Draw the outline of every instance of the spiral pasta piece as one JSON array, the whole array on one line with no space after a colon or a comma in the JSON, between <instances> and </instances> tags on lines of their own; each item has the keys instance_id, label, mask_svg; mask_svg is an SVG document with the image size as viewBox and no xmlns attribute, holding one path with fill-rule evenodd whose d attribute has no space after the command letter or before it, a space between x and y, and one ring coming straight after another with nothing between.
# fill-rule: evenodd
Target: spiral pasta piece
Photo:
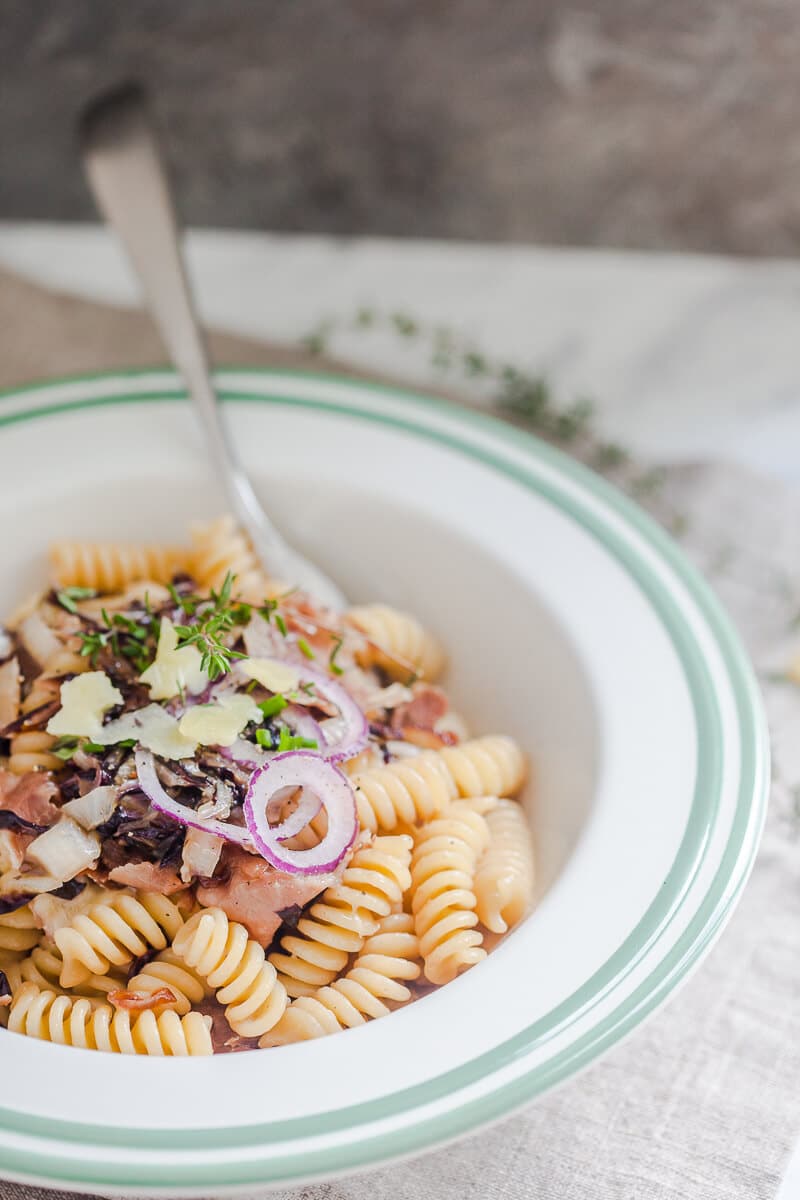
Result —
<instances>
[{"instance_id":1,"label":"spiral pasta piece","mask_svg":"<svg viewBox=\"0 0 800 1200\"><path fill-rule=\"evenodd\" d=\"M477 861L489 844L490 835L487 820L467 804L455 802L440 817L421 828L416 839L411 865L412 885L411 906L426 978L437 986L449 982L464 970L487 957L482 945L483 935L474 927L478 924L474 880Z\"/></svg>"},{"instance_id":2,"label":"spiral pasta piece","mask_svg":"<svg viewBox=\"0 0 800 1200\"><path fill-rule=\"evenodd\" d=\"M352 777L360 826L373 832L391 831L399 827L411 827L418 822L430 820L444 810L456 794L453 780L439 754L426 752L419 755L356 773Z\"/></svg>"},{"instance_id":3,"label":"spiral pasta piece","mask_svg":"<svg viewBox=\"0 0 800 1200\"><path fill-rule=\"evenodd\" d=\"M20 961L12 975L8 975L12 993L25 982L30 982L43 989L59 992L64 991L60 983L63 960L57 948L46 941L36 947L24 958ZM123 989L127 986L126 975L108 973L104 975L90 974L72 989L77 995L93 997L103 996L116 989Z\"/></svg>"},{"instance_id":4,"label":"spiral pasta piece","mask_svg":"<svg viewBox=\"0 0 800 1200\"><path fill-rule=\"evenodd\" d=\"M262 602L269 590L267 579L249 542L230 516L224 516L214 521L196 526L192 531L191 573L201 589L220 589L228 573L235 575L234 592L245 601L256 603Z\"/></svg>"},{"instance_id":5,"label":"spiral pasta piece","mask_svg":"<svg viewBox=\"0 0 800 1200\"><path fill-rule=\"evenodd\" d=\"M179 1017L177 1013L168 1010L157 1016L150 1010L132 1017L128 1011L86 998L75 998L39 988L33 983L25 983L14 996L8 1018L8 1030L60 1044L123 1054L186 1056L209 1055L213 1053L210 1018L195 1012Z\"/></svg>"},{"instance_id":6,"label":"spiral pasta piece","mask_svg":"<svg viewBox=\"0 0 800 1200\"><path fill-rule=\"evenodd\" d=\"M176 998L175 1010L180 1017L186 1014L206 997L207 992L205 984L197 972L188 967L184 961L171 946L158 954L139 971L126 985L129 990L150 994L166 986Z\"/></svg>"},{"instance_id":7,"label":"spiral pasta piece","mask_svg":"<svg viewBox=\"0 0 800 1200\"><path fill-rule=\"evenodd\" d=\"M525 780L526 768L524 756L520 748L513 738L502 735L489 735L437 751L445 765L455 785L458 795L463 798L489 795L503 797L512 796L521 788Z\"/></svg>"},{"instance_id":8,"label":"spiral pasta piece","mask_svg":"<svg viewBox=\"0 0 800 1200\"><path fill-rule=\"evenodd\" d=\"M148 579L161 583L169 583L175 574L186 572L189 566L189 552L183 548L152 544L128 544L116 542L90 542L61 540L51 544L49 552L51 571L54 582L61 587L77 586L91 588L104 592L120 591L132 582Z\"/></svg>"},{"instance_id":9,"label":"spiral pasta piece","mask_svg":"<svg viewBox=\"0 0 800 1200\"><path fill-rule=\"evenodd\" d=\"M64 961L59 981L62 987L70 987L83 982L91 975L106 975L112 966L124 967L150 949L164 950L183 926L183 917L174 903L166 897L154 892L141 891L136 897L124 893L113 896L108 902L96 905L86 913L75 916L71 923L55 931L54 939Z\"/></svg>"},{"instance_id":10,"label":"spiral pasta piece","mask_svg":"<svg viewBox=\"0 0 800 1200\"><path fill-rule=\"evenodd\" d=\"M41 939L42 933L29 906L25 906L9 913L0 915L0 951L9 951L26 953L35 947Z\"/></svg>"},{"instance_id":11,"label":"spiral pasta piece","mask_svg":"<svg viewBox=\"0 0 800 1200\"><path fill-rule=\"evenodd\" d=\"M351 608L346 615L346 621L365 635L368 641L355 655L362 666L378 666L391 676L406 679L409 666L415 674L431 680L437 677L444 665L444 652L436 640L415 618L388 605L371 604Z\"/></svg>"},{"instance_id":12,"label":"spiral pasta piece","mask_svg":"<svg viewBox=\"0 0 800 1200\"><path fill-rule=\"evenodd\" d=\"M202 977L215 992L218 1002L225 1006L225 1015L232 1030L244 1037L258 1037L273 1027L284 1013L287 1001L286 992L273 965L266 960L263 948L251 938L243 925L230 921L220 908L203 909L189 919L173 942L175 953Z\"/></svg>"},{"instance_id":13,"label":"spiral pasta piece","mask_svg":"<svg viewBox=\"0 0 800 1200\"><path fill-rule=\"evenodd\" d=\"M439 750L425 752L356 774L351 778L355 789L358 815L361 826L372 831L394 830L398 825L407 827L436 818L455 798L513 794L520 788L525 779L525 759L514 739L499 735L491 735Z\"/></svg>"},{"instance_id":14,"label":"spiral pasta piece","mask_svg":"<svg viewBox=\"0 0 800 1200\"><path fill-rule=\"evenodd\" d=\"M38 710L45 710L59 695L60 683L63 679L86 671L89 666L89 658L80 655L72 646L66 646L49 659L42 673L34 680L28 693L22 701L20 707L21 716L28 719L32 725L36 723ZM19 731L10 738L9 768L14 774L23 775L32 770L58 770L64 763L50 751L57 740L43 728L28 728L26 722Z\"/></svg>"},{"instance_id":15,"label":"spiral pasta piece","mask_svg":"<svg viewBox=\"0 0 800 1200\"><path fill-rule=\"evenodd\" d=\"M410 884L409 867L412 839L405 835L391 837L379 837L356 851L337 885L328 888L297 923L297 935L283 936L280 951L270 954L270 961L279 973L279 977L289 996L295 997L309 994L333 981L346 965L350 955L361 951L365 938L377 932L379 919L401 908L404 893Z\"/></svg>"},{"instance_id":16,"label":"spiral pasta piece","mask_svg":"<svg viewBox=\"0 0 800 1200\"><path fill-rule=\"evenodd\" d=\"M477 865L474 882L478 918L493 933L504 933L523 918L532 906L534 886L534 858L530 829L524 812L518 803L512 800L500 799L486 815L490 840Z\"/></svg>"},{"instance_id":17,"label":"spiral pasta piece","mask_svg":"<svg viewBox=\"0 0 800 1200\"><path fill-rule=\"evenodd\" d=\"M415 932L413 916L403 913L393 913L382 918L375 934L367 938L351 969L341 978L309 995L293 1000L276 1026L260 1040L259 1047L275 1046L314 1038L363 1024L368 1020L383 1017L391 1011L387 1002L397 1006L411 999L411 992L403 981L411 981L419 977L419 942Z\"/></svg>"}]
</instances>

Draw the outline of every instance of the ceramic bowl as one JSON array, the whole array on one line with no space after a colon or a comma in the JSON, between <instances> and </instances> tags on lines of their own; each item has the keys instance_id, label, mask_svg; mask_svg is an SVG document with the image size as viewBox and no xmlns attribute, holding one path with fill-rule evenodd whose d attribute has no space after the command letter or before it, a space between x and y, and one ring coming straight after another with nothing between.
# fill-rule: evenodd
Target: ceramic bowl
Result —
<instances>
[{"instance_id":1,"label":"ceramic bowl","mask_svg":"<svg viewBox=\"0 0 800 1200\"><path fill-rule=\"evenodd\" d=\"M340 582L354 601L380 598L417 614L446 644L451 658L445 683L475 732L507 731L520 740L531 760L531 782L524 797L537 848L538 900L534 913L483 962L453 983L380 1021L312 1043L198 1060L127 1058L59 1047L0 1031L0 1175L44 1184L109 1193L211 1194L334 1175L432 1147L529 1102L609 1049L663 1001L699 962L730 915L753 861L764 816L768 757L763 714L747 658L716 600L668 537L629 501L569 459L517 430L429 398L340 378L267 371L223 371L218 379L235 437L269 510L290 538ZM172 373L147 372L66 380L9 393L0 400L0 496L5 560L0 611L7 611L45 579L45 548L52 537L182 540L188 523L224 510L190 409Z\"/></svg>"}]
</instances>

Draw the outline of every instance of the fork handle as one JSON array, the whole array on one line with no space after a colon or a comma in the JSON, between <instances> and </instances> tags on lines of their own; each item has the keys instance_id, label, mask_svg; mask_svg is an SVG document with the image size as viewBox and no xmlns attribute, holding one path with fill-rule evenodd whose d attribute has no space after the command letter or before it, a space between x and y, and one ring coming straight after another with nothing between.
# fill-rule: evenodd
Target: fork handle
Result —
<instances>
[{"instance_id":1,"label":"fork handle","mask_svg":"<svg viewBox=\"0 0 800 1200\"><path fill-rule=\"evenodd\" d=\"M222 416L210 374L208 357L196 315L182 253L174 206L157 139L142 90L137 85L129 85L95 101L84 114L80 129L81 146L88 180L101 213L121 240L141 285L148 306L172 362L181 375L202 422L218 476L224 486L234 514L249 535L260 558L280 577L295 557L267 517L237 456Z\"/></svg>"}]
</instances>

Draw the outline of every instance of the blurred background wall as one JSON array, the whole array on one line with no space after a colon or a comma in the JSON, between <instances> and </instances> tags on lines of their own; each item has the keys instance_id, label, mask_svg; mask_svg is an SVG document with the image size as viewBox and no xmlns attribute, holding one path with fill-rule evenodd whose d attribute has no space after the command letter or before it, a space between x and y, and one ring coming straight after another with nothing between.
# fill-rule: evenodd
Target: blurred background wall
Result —
<instances>
[{"instance_id":1,"label":"blurred background wall","mask_svg":"<svg viewBox=\"0 0 800 1200\"><path fill-rule=\"evenodd\" d=\"M185 220L197 224L254 228L729 251L750 254L795 254L800 244L800 22L796 0L386 0L0 0L0 218L86 219L93 216L76 162L71 134L76 113L89 94L121 78L138 76L150 85L169 140Z\"/></svg>"}]
</instances>

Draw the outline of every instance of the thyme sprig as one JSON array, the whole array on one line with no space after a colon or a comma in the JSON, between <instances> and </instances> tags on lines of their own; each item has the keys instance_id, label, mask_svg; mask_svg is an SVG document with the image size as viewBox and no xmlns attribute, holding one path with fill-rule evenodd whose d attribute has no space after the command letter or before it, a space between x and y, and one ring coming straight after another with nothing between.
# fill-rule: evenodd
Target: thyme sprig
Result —
<instances>
[{"instance_id":1,"label":"thyme sprig","mask_svg":"<svg viewBox=\"0 0 800 1200\"><path fill-rule=\"evenodd\" d=\"M444 382L464 387L484 407L560 446L632 494L639 502L652 502L662 494L663 474L658 467L639 465L622 444L604 439L597 430L594 404L581 395L565 401L558 397L546 375L482 351L467 337L447 327L420 320L406 312L363 307L350 316L326 318L300 341L308 353L318 356L340 349L335 343L341 335L391 335L440 375ZM677 537L686 532L684 514L665 509L659 515Z\"/></svg>"},{"instance_id":2,"label":"thyme sprig","mask_svg":"<svg viewBox=\"0 0 800 1200\"><path fill-rule=\"evenodd\" d=\"M193 619L193 624L174 625L179 646L196 646L201 652L201 665L212 681L230 671L233 661L247 656L228 646L223 639L231 632L235 625L244 624L249 620L252 610L251 606L232 601L232 589L235 577L229 570L219 591L212 589L208 600L195 596L179 597L174 593L182 610Z\"/></svg>"},{"instance_id":3,"label":"thyme sprig","mask_svg":"<svg viewBox=\"0 0 800 1200\"><path fill-rule=\"evenodd\" d=\"M140 620L118 613L109 614L105 607L101 611L103 625L80 633L81 643L80 655L89 658L92 667L96 667L99 653L108 646L115 656L129 658L139 673L145 670L153 660L158 636L159 623L147 604Z\"/></svg>"}]
</instances>

